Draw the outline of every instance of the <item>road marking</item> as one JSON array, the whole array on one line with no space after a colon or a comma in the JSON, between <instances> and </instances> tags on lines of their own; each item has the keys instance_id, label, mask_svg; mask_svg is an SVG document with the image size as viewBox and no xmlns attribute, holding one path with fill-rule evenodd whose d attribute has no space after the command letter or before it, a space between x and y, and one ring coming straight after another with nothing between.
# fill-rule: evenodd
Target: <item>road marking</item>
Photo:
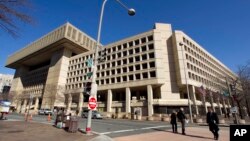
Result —
<instances>
[{"instance_id":1,"label":"road marking","mask_svg":"<svg viewBox=\"0 0 250 141\"><path fill-rule=\"evenodd\" d=\"M170 127L170 125L166 126L159 126L147 127L134 129L120 130L108 132L99 133L97 134L104 135L115 133L121 133L126 132L137 131L142 130L155 129L159 128Z\"/></svg>"}]
</instances>

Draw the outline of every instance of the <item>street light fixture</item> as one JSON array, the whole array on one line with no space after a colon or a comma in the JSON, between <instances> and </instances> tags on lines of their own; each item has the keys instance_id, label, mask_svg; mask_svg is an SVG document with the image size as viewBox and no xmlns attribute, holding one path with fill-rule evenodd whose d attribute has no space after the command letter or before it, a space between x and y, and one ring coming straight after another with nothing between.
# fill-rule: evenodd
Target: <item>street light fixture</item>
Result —
<instances>
[{"instance_id":1,"label":"street light fixture","mask_svg":"<svg viewBox=\"0 0 250 141\"><path fill-rule=\"evenodd\" d=\"M97 38L97 42L95 50L94 63L92 69L93 74L91 83L92 81L91 87L90 96L92 96L96 98L97 92L96 76L97 70L98 58L99 52L98 54L99 48L100 46L101 48L100 41L101 29L102 25L102 21L104 10L105 5L107 1L108 0L103 0L101 11L99 23L98 30ZM85 129L86 134L90 134L91 130L91 124L92 110L89 110L88 115L86 130ZM128 7L119 0L116 0L119 4L127 10L128 10L128 14L131 16L134 16L135 14L135 10L132 8L129 9Z\"/></svg>"},{"instance_id":2,"label":"street light fixture","mask_svg":"<svg viewBox=\"0 0 250 141\"><path fill-rule=\"evenodd\" d=\"M190 116L190 122L193 123L192 110L191 108L190 97L188 84L186 74L186 66L184 60L184 56L183 43L179 43L180 47L181 45L182 56L184 71L184 75L186 83L186 87L187 91L188 99L189 112Z\"/></svg>"}]
</instances>

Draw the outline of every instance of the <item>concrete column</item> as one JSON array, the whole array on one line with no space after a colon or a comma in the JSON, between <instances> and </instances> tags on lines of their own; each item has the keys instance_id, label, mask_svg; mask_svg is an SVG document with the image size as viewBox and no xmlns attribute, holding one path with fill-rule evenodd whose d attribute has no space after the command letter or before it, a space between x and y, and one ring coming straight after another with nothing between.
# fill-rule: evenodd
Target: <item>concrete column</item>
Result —
<instances>
[{"instance_id":1,"label":"concrete column","mask_svg":"<svg viewBox=\"0 0 250 141\"><path fill-rule=\"evenodd\" d=\"M209 112L207 110L206 97L205 95L202 95L203 103L203 105L205 109L205 113Z\"/></svg>"},{"instance_id":2,"label":"concrete column","mask_svg":"<svg viewBox=\"0 0 250 141\"><path fill-rule=\"evenodd\" d=\"M70 94L68 94L68 101L67 108L67 112L68 114L71 110L72 99L72 95Z\"/></svg>"},{"instance_id":3,"label":"concrete column","mask_svg":"<svg viewBox=\"0 0 250 141\"><path fill-rule=\"evenodd\" d=\"M219 107L219 111L220 115L222 115L222 111L220 103L220 98L218 98L216 99L217 103L218 107Z\"/></svg>"},{"instance_id":4,"label":"concrete column","mask_svg":"<svg viewBox=\"0 0 250 141\"><path fill-rule=\"evenodd\" d=\"M22 106L21 113L25 113L27 105L27 99L24 99L24 102Z\"/></svg>"},{"instance_id":5,"label":"concrete column","mask_svg":"<svg viewBox=\"0 0 250 141\"><path fill-rule=\"evenodd\" d=\"M83 100L83 93L79 93L79 97L78 108L79 114L83 113L82 112ZM80 115L80 116L81 116L82 115Z\"/></svg>"},{"instance_id":6,"label":"concrete column","mask_svg":"<svg viewBox=\"0 0 250 141\"><path fill-rule=\"evenodd\" d=\"M196 100L195 89L195 87L191 85L189 87L190 93L190 97L194 104L193 106L194 106L196 116L197 115L199 115L199 112Z\"/></svg>"},{"instance_id":7,"label":"concrete column","mask_svg":"<svg viewBox=\"0 0 250 141\"><path fill-rule=\"evenodd\" d=\"M225 113L223 114L227 114L226 104L225 103L225 99L226 98L222 97L222 102L223 108Z\"/></svg>"},{"instance_id":8,"label":"concrete column","mask_svg":"<svg viewBox=\"0 0 250 141\"><path fill-rule=\"evenodd\" d=\"M154 112L153 109L153 94L152 85L147 85L147 94L148 108L148 116L152 116Z\"/></svg>"},{"instance_id":9,"label":"concrete column","mask_svg":"<svg viewBox=\"0 0 250 141\"><path fill-rule=\"evenodd\" d=\"M17 103L16 111L17 113L21 112L21 110L22 104L21 106L22 101L20 99Z\"/></svg>"},{"instance_id":10,"label":"concrete column","mask_svg":"<svg viewBox=\"0 0 250 141\"><path fill-rule=\"evenodd\" d=\"M127 87L126 90L126 113L131 113L131 92L129 87Z\"/></svg>"},{"instance_id":11,"label":"concrete column","mask_svg":"<svg viewBox=\"0 0 250 141\"><path fill-rule=\"evenodd\" d=\"M107 112L112 112L112 91L110 88L108 91L107 104Z\"/></svg>"},{"instance_id":12,"label":"concrete column","mask_svg":"<svg viewBox=\"0 0 250 141\"><path fill-rule=\"evenodd\" d=\"M215 112L214 102L213 97L212 91L210 89L209 94L211 106L213 111Z\"/></svg>"},{"instance_id":13,"label":"concrete column","mask_svg":"<svg viewBox=\"0 0 250 141\"><path fill-rule=\"evenodd\" d=\"M39 98L37 96L35 100L35 105L34 110L37 111L38 111L39 102Z\"/></svg>"}]
</instances>

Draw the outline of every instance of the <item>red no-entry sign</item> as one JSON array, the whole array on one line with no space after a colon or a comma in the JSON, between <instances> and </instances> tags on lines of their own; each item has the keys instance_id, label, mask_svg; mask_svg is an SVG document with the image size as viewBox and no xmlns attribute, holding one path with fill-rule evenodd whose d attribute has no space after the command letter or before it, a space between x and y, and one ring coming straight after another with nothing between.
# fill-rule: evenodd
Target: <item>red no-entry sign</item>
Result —
<instances>
[{"instance_id":1,"label":"red no-entry sign","mask_svg":"<svg viewBox=\"0 0 250 141\"><path fill-rule=\"evenodd\" d=\"M89 97L88 109L95 110L97 105L97 102L95 97Z\"/></svg>"}]
</instances>

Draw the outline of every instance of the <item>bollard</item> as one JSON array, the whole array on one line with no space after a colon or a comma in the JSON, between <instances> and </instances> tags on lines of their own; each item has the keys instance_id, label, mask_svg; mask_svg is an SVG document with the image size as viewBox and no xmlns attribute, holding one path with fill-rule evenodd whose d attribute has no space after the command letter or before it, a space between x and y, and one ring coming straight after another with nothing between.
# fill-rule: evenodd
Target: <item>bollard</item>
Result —
<instances>
[{"instance_id":1,"label":"bollard","mask_svg":"<svg viewBox=\"0 0 250 141\"><path fill-rule=\"evenodd\" d=\"M50 113L49 115L48 113L47 121L50 121L51 119Z\"/></svg>"}]
</instances>

